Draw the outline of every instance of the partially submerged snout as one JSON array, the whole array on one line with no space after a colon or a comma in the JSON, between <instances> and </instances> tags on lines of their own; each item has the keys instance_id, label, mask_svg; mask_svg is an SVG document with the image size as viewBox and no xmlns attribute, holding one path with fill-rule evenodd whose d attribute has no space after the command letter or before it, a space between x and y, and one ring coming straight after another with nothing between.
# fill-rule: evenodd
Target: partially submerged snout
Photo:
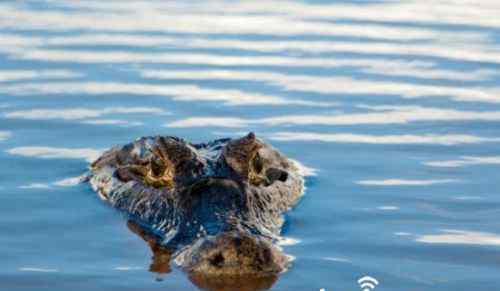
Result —
<instances>
[{"instance_id":1,"label":"partially submerged snout","mask_svg":"<svg viewBox=\"0 0 500 291\"><path fill-rule=\"evenodd\" d=\"M272 147L256 137L252 132L238 139L223 139L201 144L193 144L176 137L168 136L144 137L126 145L112 148L91 165L90 183L105 201L129 214L130 219L136 222L155 238L146 240L155 254L151 269L166 273L170 270L161 266L167 264L171 254L177 265L186 270L197 284L204 286L206 282L224 283L233 282L240 287L230 290L243 290L240 286L262 286L272 284L276 275L286 270L289 260L271 240L278 238L284 219L282 214L295 204L302 194L304 181L294 163ZM255 278L254 285L248 284L248 278Z\"/></svg>"},{"instance_id":2,"label":"partially submerged snout","mask_svg":"<svg viewBox=\"0 0 500 291\"><path fill-rule=\"evenodd\" d=\"M280 252L277 247L273 246L268 239L239 232L226 232L217 235L201 238L193 245L182 251L178 258L181 262L188 272L201 273L213 275L267 275L280 273L286 269L288 262L287 256Z\"/></svg>"}]
</instances>

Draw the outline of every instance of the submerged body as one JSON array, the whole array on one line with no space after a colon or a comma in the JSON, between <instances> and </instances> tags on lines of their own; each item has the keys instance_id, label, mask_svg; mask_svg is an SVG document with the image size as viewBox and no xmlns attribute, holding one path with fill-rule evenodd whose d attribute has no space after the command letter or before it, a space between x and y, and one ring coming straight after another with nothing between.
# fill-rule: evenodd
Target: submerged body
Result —
<instances>
[{"instance_id":1,"label":"submerged body","mask_svg":"<svg viewBox=\"0 0 500 291\"><path fill-rule=\"evenodd\" d=\"M283 219L283 213L297 202L303 191L303 179L294 163L251 133L239 139L221 139L205 144L191 144L179 138L166 136L140 138L130 144L110 149L91 165L90 182L93 188L105 201L129 214L130 219L153 234L159 245L172 251L176 263L189 272L213 275L255 275L275 274L284 270L288 262L287 257L274 244L279 237Z\"/></svg>"}]
</instances>

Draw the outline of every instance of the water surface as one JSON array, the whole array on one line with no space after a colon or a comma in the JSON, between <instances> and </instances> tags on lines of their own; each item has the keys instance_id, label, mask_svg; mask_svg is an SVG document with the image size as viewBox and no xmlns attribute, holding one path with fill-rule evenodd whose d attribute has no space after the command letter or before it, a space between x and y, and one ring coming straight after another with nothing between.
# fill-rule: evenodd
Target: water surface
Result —
<instances>
[{"instance_id":1,"label":"water surface","mask_svg":"<svg viewBox=\"0 0 500 291\"><path fill-rule=\"evenodd\" d=\"M271 290L359 290L356 280L367 274L380 280L377 290L495 290L500 266L500 200L499 195L500 139L500 3L486 0L398 1L298 1L200 2L76 1L41 1L4 1L0 3L0 280L1 290L197 290L191 279L174 267L169 274L150 272L152 254L147 244L127 227L126 218L100 201L87 185L76 183L88 165L103 149L146 135L177 135L196 142L253 131L291 157L309 167L306 196L288 214L283 236L289 239L283 249L295 258L292 268L273 283Z\"/></svg>"}]
</instances>

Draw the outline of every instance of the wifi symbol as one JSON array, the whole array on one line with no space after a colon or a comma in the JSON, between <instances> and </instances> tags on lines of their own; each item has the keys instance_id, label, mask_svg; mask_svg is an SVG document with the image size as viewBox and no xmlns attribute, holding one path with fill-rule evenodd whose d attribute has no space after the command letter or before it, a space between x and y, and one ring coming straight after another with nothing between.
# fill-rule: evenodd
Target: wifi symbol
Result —
<instances>
[{"instance_id":1,"label":"wifi symbol","mask_svg":"<svg viewBox=\"0 0 500 291\"><path fill-rule=\"evenodd\" d=\"M359 284L362 291L371 291L375 289L375 287L380 283L376 279L369 276L364 276L358 280L358 284Z\"/></svg>"}]
</instances>

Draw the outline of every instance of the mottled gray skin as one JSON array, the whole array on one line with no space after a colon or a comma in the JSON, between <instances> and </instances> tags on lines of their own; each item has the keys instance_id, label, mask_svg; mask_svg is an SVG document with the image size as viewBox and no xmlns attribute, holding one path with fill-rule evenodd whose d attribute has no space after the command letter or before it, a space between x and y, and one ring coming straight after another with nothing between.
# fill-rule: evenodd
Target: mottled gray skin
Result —
<instances>
[{"instance_id":1,"label":"mottled gray skin","mask_svg":"<svg viewBox=\"0 0 500 291\"><path fill-rule=\"evenodd\" d=\"M205 144L191 144L179 138L167 136L144 137L124 146L117 146L107 151L92 164L89 177L92 187L106 201L115 207L126 212L134 222L147 229L159 239L159 244L171 250L177 264L189 272L213 275L240 275L275 274L286 270L288 259L274 244L279 237L283 219L283 213L297 202L303 191L303 179L294 163L251 133L239 139L221 139Z\"/></svg>"}]
</instances>

